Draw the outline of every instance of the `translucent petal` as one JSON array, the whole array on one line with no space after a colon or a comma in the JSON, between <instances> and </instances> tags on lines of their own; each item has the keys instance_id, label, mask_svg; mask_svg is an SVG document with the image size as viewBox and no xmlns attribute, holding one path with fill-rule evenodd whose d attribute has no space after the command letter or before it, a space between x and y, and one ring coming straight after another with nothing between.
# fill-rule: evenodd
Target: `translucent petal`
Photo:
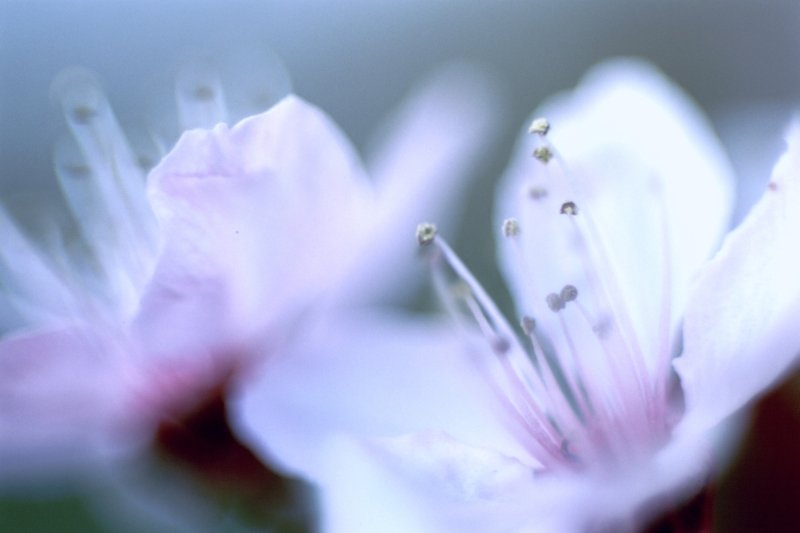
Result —
<instances>
[{"instance_id":1,"label":"translucent petal","mask_svg":"<svg viewBox=\"0 0 800 533\"><path fill-rule=\"evenodd\" d=\"M605 316L618 315L617 326L629 345L636 346L651 370L669 354L691 277L716 246L728 222L732 199L730 168L708 126L684 94L652 68L636 61L618 60L600 66L590 73L574 93L556 98L534 115L547 117L553 126L547 137L556 148L558 157L545 166L530 154L537 140L528 136L517 150L498 199L497 220L512 216L519 219L521 227L518 250L505 244L501 248L501 262L508 274L521 312L531 313L542 322L542 330L556 340L562 333L543 303L546 295L572 283L579 289L579 301L584 298L595 322L602 323ZM599 353L589 330L574 335L589 344L582 352ZM578 206L575 217L562 215L561 206L571 201Z\"/></svg>"},{"instance_id":2,"label":"translucent petal","mask_svg":"<svg viewBox=\"0 0 800 533\"><path fill-rule=\"evenodd\" d=\"M150 197L165 234L165 247L140 316L140 326L147 327L156 352L175 350L182 346L207 351L240 341L296 318L295 314L331 287L350 268L361 248L372 212L371 190L355 153L345 137L323 113L293 95L265 113L248 118L230 129L222 123L211 130L195 130L185 133L175 147L150 174Z\"/></svg>"},{"instance_id":3,"label":"translucent petal","mask_svg":"<svg viewBox=\"0 0 800 533\"><path fill-rule=\"evenodd\" d=\"M432 428L440 428L468 442L500 450L522 457L528 456L506 429L503 413L493 401L492 392L476 372L475 362L466 356L462 342L452 335L451 326L374 310L305 321L302 337L296 338L290 346L275 347L280 356L273 359L257 381L249 384L240 411L245 431L255 434L254 440L265 453L274 452L296 469L316 475L326 452L324 444L330 436L342 432L365 436L389 436Z\"/></svg>"},{"instance_id":4,"label":"translucent petal","mask_svg":"<svg viewBox=\"0 0 800 533\"><path fill-rule=\"evenodd\" d=\"M52 474L52 470L88 460L99 451L118 423L125 398L123 365L112 345L93 333L78 328L31 332L5 338L0 344L0 397L2 401L0 412L0 432L4 436L0 443L0 470L5 476L11 473Z\"/></svg>"},{"instance_id":5,"label":"translucent petal","mask_svg":"<svg viewBox=\"0 0 800 533\"><path fill-rule=\"evenodd\" d=\"M711 427L761 393L795 362L800 354L800 330L797 326L797 318L800 314L800 287L796 278L800 267L800 251L797 246L797 237L800 230L800 147L800 126L796 122L788 136L788 149L776 166L769 185L763 196L740 226L729 235L721 250L702 272L693 287L685 318L683 355L673 363L681 377L687 408L683 424L689 429Z\"/></svg>"}]
</instances>

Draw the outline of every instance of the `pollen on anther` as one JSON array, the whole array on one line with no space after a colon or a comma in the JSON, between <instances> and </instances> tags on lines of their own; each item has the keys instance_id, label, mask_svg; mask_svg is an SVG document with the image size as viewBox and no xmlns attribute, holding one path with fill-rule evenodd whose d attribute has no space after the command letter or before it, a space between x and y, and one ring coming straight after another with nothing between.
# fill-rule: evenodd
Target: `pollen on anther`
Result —
<instances>
[{"instance_id":1,"label":"pollen on anther","mask_svg":"<svg viewBox=\"0 0 800 533\"><path fill-rule=\"evenodd\" d=\"M84 164L73 164L64 165L62 168L74 178L88 178L91 174L91 168Z\"/></svg>"},{"instance_id":2,"label":"pollen on anther","mask_svg":"<svg viewBox=\"0 0 800 533\"><path fill-rule=\"evenodd\" d=\"M434 224L430 223L421 223L417 226L416 233L417 239L419 244L423 246L430 245L434 240L437 234L437 228Z\"/></svg>"},{"instance_id":3,"label":"pollen on anther","mask_svg":"<svg viewBox=\"0 0 800 533\"><path fill-rule=\"evenodd\" d=\"M546 302L548 306L553 312L557 312L565 308L565 303L563 299L560 295L555 293L550 293L546 298Z\"/></svg>"},{"instance_id":4,"label":"pollen on anther","mask_svg":"<svg viewBox=\"0 0 800 533\"><path fill-rule=\"evenodd\" d=\"M154 165L153 160L149 157L145 155L141 155L136 158L137 165L144 171L149 171Z\"/></svg>"},{"instance_id":5,"label":"pollen on anther","mask_svg":"<svg viewBox=\"0 0 800 533\"><path fill-rule=\"evenodd\" d=\"M491 345L494 352L499 354L503 354L507 352L510 348L510 344L508 340L504 337L498 336L492 340Z\"/></svg>"},{"instance_id":6,"label":"pollen on anther","mask_svg":"<svg viewBox=\"0 0 800 533\"><path fill-rule=\"evenodd\" d=\"M606 317L602 317L592 328L593 332L599 337L604 338L608 337L612 327L611 321Z\"/></svg>"},{"instance_id":7,"label":"pollen on anther","mask_svg":"<svg viewBox=\"0 0 800 533\"><path fill-rule=\"evenodd\" d=\"M546 164L552 159L553 155L552 151L546 146L540 146L535 148L533 152L533 156L542 163Z\"/></svg>"},{"instance_id":8,"label":"pollen on anther","mask_svg":"<svg viewBox=\"0 0 800 533\"><path fill-rule=\"evenodd\" d=\"M578 291L576 287L572 285L567 285L562 288L560 295L561 298L565 303L576 300L578 295Z\"/></svg>"},{"instance_id":9,"label":"pollen on anther","mask_svg":"<svg viewBox=\"0 0 800 533\"><path fill-rule=\"evenodd\" d=\"M568 215L575 215L578 213L578 209L575 203L571 201L563 203L560 209L560 213Z\"/></svg>"},{"instance_id":10,"label":"pollen on anther","mask_svg":"<svg viewBox=\"0 0 800 533\"><path fill-rule=\"evenodd\" d=\"M528 191L528 195L531 199L536 200L540 200L546 197L548 193L547 190L541 187L531 186Z\"/></svg>"},{"instance_id":11,"label":"pollen on anther","mask_svg":"<svg viewBox=\"0 0 800 533\"><path fill-rule=\"evenodd\" d=\"M508 218L503 221L502 227L503 235L506 237L511 237L519 235L520 231L520 226L518 220L514 218Z\"/></svg>"},{"instance_id":12,"label":"pollen on anther","mask_svg":"<svg viewBox=\"0 0 800 533\"><path fill-rule=\"evenodd\" d=\"M526 335L531 335L534 331L536 327L536 322L531 316L523 315L520 321L520 324L523 330Z\"/></svg>"},{"instance_id":13,"label":"pollen on anther","mask_svg":"<svg viewBox=\"0 0 800 533\"><path fill-rule=\"evenodd\" d=\"M71 114L74 121L80 124L88 124L97 114L97 110L89 106L85 105L79 105L74 108Z\"/></svg>"},{"instance_id":14,"label":"pollen on anther","mask_svg":"<svg viewBox=\"0 0 800 533\"><path fill-rule=\"evenodd\" d=\"M200 101L211 101L214 97L214 90L207 85L200 85L195 88L192 92L194 98Z\"/></svg>"},{"instance_id":15,"label":"pollen on anther","mask_svg":"<svg viewBox=\"0 0 800 533\"><path fill-rule=\"evenodd\" d=\"M541 136L545 136L549 131L550 127L550 123L547 119L543 117L538 118L534 119L529 128L529 134L537 134Z\"/></svg>"}]
</instances>

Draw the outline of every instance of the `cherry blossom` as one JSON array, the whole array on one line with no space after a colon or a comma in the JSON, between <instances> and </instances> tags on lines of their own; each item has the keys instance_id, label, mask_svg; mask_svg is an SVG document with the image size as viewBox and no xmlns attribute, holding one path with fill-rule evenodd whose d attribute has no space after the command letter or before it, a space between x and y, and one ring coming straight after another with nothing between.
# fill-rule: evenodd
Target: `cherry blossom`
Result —
<instances>
[{"instance_id":1,"label":"cherry blossom","mask_svg":"<svg viewBox=\"0 0 800 533\"><path fill-rule=\"evenodd\" d=\"M164 423L180 421L220 392L229 398L304 337L306 327L319 316L345 314L347 306L390 297L396 283L407 288L413 281L414 246L404 238L405 227L417 218L449 213L456 205L452 189L465 180L493 129L497 101L493 86L477 68L453 64L418 86L386 127L367 170L349 140L325 113L292 93L265 111L229 126L221 86L206 76L183 78L176 92L184 126L190 127L152 169L131 148L96 80L84 71L69 71L56 81L54 93L63 108L75 142L60 146L55 158L59 180L80 232L80 239L55 238L49 247L40 246L4 211L0 222L4 245L0 258L3 288L24 326L7 334L0 345L0 416L2 471L48 475L67 465L148 445ZM391 275L383 269L387 260L394 266ZM468 125L460 117L472 110Z\"/></svg>"},{"instance_id":2,"label":"cherry blossom","mask_svg":"<svg viewBox=\"0 0 800 533\"><path fill-rule=\"evenodd\" d=\"M327 488L327 527L334 531L579 531L636 529L657 510L676 504L707 482L719 460L713 445L725 440L720 425L770 386L794 361L800 348L800 335L793 325L800 300L793 274L800 266L800 255L792 242L800 223L796 209L800 131L794 126L768 189L745 221L726 236L733 198L731 169L709 126L684 94L652 67L632 60L619 60L596 67L574 91L546 103L528 124L497 194L499 260L516 304L517 326L513 326L431 223L419 224L417 238L431 265L435 285L461 332L435 350L386 340L382 349L351 347L349 360L325 372L340 392L337 396L321 375L308 378L317 399L296 408L308 410L311 403L326 405L325 412L342 412L340 425L315 432L325 450L309 474ZM255 400L247 419L253 427L265 427L267 418L255 413ZM314 453L294 442L293 454L295 462Z\"/></svg>"}]
</instances>

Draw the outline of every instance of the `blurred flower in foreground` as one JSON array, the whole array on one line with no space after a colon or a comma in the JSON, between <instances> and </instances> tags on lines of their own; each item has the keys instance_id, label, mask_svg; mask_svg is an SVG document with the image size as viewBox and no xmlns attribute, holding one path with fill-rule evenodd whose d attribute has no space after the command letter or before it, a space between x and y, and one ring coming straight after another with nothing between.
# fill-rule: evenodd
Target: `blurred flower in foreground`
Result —
<instances>
[{"instance_id":1,"label":"blurred flower in foreground","mask_svg":"<svg viewBox=\"0 0 800 533\"><path fill-rule=\"evenodd\" d=\"M336 463L320 474L340 507L331 511L331 528L344 530L541 531L629 530L641 526L656 511L676 504L708 480L714 461L711 444L719 423L760 393L791 365L800 348L800 336L795 324L800 298L795 279L800 257L794 242L800 221L796 205L800 200L800 129L795 127L765 195L742 225L731 233L715 257L707 262L728 224L733 189L726 160L707 126L681 92L646 65L623 60L596 68L576 91L545 106L530 127L530 135L517 151L497 199L503 236L499 254L517 304L524 342L431 224L420 224L417 238L431 257L436 283L453 315L460 318L468 348L461 363L445 352L429 365L407 366L405 371L420 376L418 389L397 372L383 387L406 383L404 406L382 405L378 395L370 407L390 418L412 411L428 422L430 381L437 378L444 390L460 380L468 391L440 423L402 437L369 440L361 445L344 438Z\"/></svg>"},{"instance_id":2,"label":"blurred flower in foreground","mask_svg":"<svg viewBox=\"0 0 800 533\"><path fill-rule=\"evenodd\" d=\"M97 84L83 73L71 73L56 86L80 152L59 155L60 179L83 236L76 252L64 245L47 258L5 213L0 221L4 245L0 254L3 289L30 326L6 337L0 345L0 470L18 475L49 474L73 460L80 466L100 452L116 452L151 442L202 463L215 438L228 431L226 402L267 360L284 357L319 315L340 314L347 304L376 300L395 283L406 280L415 254L404 233L413 220L446 212L455 196L449 193L468 174L494 124L496 95L482 74L468 66L452 66L421 85L399 112L372 164L374 182L370 180L351 144L325 114L296 96L287 96L266 112L229 127L221 123L212 129L187 131L147 177L149 203L144 194L144 175ZM204 81L188 92L179 86L179 105L185 125L194 126L226 120L220 87ZM223 428L204 442L203 429Z\"/></svg>"}]
</instances>

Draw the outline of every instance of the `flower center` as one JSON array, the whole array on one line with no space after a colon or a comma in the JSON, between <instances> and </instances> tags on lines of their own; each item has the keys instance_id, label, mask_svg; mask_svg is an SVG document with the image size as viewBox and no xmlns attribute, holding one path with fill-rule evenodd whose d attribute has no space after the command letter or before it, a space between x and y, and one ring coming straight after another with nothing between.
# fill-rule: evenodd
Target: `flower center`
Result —
<instances>
[{"instance_id":1,"label":"flower center","mask_svg":"<svg viewBox=\"0 0 800 533\"><path fill-rule=\"evenodd\" d=\"M418 242L431 249L434 282L451 314L462 322L468 335L476 326L492 352L485 374L521 440L534 458L547 468L603 468L632 460L634 455L651 453L669 434L666 386L670 376L668 331L660 337L662 360L654 365L648 357L601 232L593 220L591 205L570 189L567 168L546 136L551 126L546 120L536 119L529 130L538 141L532 153L538 166L538 179L531 180L523 194L524 201L533 203L529 211L543 210L544 215L505 219L501 231L515 258L514 269L519 272L527 288L515 296L525 310L520 321L523 339L512 329L489 296L431 224L419 225ZM526 232L544 231L553 228L553 238L563 245L564 258L533 253L525 244ZM561 286L539 287L540 282L555 279L567 279ZM668 294L668 275L661 296ZM667 304L661 310L668 315Z\"/></svg>"}]
</instances>

